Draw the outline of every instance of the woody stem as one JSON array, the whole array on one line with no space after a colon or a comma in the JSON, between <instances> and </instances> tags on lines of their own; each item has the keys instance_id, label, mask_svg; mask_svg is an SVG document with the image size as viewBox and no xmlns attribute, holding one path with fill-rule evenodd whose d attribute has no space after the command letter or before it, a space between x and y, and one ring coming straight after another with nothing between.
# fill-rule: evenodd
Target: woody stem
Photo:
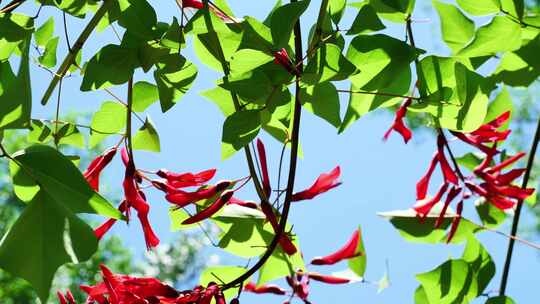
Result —
<instances>
[{"instance_id":1,"label":"woody stem","mask_svg":"<svg viewBox=\"0 0 540 304\"><path fill-rule=\"evenodd\" d=\"M501 297L505 294L510 267L515 241L514 237L516 236L520 218L520 215L523 203L523 200L518 200L512 225L508 247L503 270L501 279L500 292ZM531 146L527 162L526 170L523 178L521 188L523 189L527 188L531 173L533 167L538 144L540 140L540 117L539 117L534 137Z\"/></svg>"}]
</instances>

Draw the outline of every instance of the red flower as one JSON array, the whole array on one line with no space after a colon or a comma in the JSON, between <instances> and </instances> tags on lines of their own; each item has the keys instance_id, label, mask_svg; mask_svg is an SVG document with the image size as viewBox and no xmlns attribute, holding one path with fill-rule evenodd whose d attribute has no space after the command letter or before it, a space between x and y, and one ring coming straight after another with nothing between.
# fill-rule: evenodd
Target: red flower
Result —
<instances>
[{"instance_id":1,"label":"red flower","mask_svg":"<svg viewBox=\"0 0 540 304\"><path fill-rule=\"evenodd\" d=\"M453 169L452 170L445 156L444 151L444 147L446 142L444 137L440 133L437 139L437 148L438 158L445 181L451 183L455 185L458 185L458 178L456 174Z\"/></svg>"},{"instance_id":2,"label":"red flower","mask_svg":"<svg viewBox=\"0 0 540 304\"><path fill-rule=\"evenodd\" d=\"M239 21L234 18L229 16L217 7L211 3L208 3L209 7L212 12L221 19L227 22L229 22L238 23ZM181 0L182 6L185 8L203 9L204 8L204 4L202 1L198 0Z\"/></svg>"},{"instance_id":3,"label":"red flower","mask_svg":"<svg viewBox=\"0 0 540 304\"><path fill-rule=\"evenodd\" d=\"M288 72L294 75L299 76L299 73L291 61L289 56L285 48L282 48L282 49L276 52L274 52L274 63L280 65L285 68Z\"/></svg>"},{"instance_id":4,"label":"red flower","mask_svg":"<svg viewBox=\"0 0 540 304\"><path fill-rule=\"evenodd\" d=\"M245 285L244 284L243 290L245 291L254 293L259 294L268 294L285 295L286 291L277 285L271 284L262 285L258 287L252 282L250 282Z\"/></svg>"},{"instance_id":5,"label":"red flower","mask_svg":"<svg viewBox=\"0 0 540 304\"><path fill-rule=\"evenodd\" d=\"M453 218L450 230L447 237L447 243L449 243L451 241L455 234L459 225L460 219L461 221L461 217L463 206L463 201L460 201L457 206L457 213L456 217Z\"/></svg>"},{"instance_id":6,"label":"red flower","mask_svg":"<svg viewBox=\"0 0 540 304\"><path fill-rule=\"evenodd\" d=\"M435 153L430 163L428 170L424 176L420 179L416 185L416 194L417 200L422 200L426 197L429 185L429 182L434 171L439 160L438 153Z\"/></svg>"},{"instance_id":7,"label":"red flower","mask_svg":"<svg viewBox=\"0 0 540 304\"><path fill-rule=\"evenodd\" d=\"M201 221L210 217L215 214L230 200L234 193L234 190L227 190L222 193L218 199L209 206L191 217L187 219L182 222L183 225L193 224Z\"/></svg>"},{"instance_id":8,"label":"red flower","mask_svg":"<svg viewBox=\"0 0 540 304\"><path fill-rule=\"evenodd\" d=\"M263 183L263 191L264 191L267 198L267 199L270 197L271 193L270 179L269 178L267 163L266 154L265 148L263 143L259 138L257 141L257 148L259 156L261 167Z\"/></svg>"},{"instance_id":9,"label":"red flower","mask_svg":"<svg viewBox=\"0 0 540 304\"><path fill-rule=\"evenodd\" d=\"M437 228L441 225L449 205L454 199L455 197L461 193L462 189L461 187L457 186L453 186L447 195L446 199L445 200L444 205L435 223L435 228Z\"/></svg>"},{"instance_id":10,"label":"red flower","mask_svg":"<svg viewBox=\"0 0 540 304\"><path fill-rule=\"evenodd\" d=\"M211 169L197 173L174 173L164 169L162 169L157 172L157 175L167 180L168 185L174 188L179 188L195 186L199 186L203 185L213 178L216 172L216 169Z\"/></svg>"},{"instance_id":11,"label":"red flower","mask_svg":"<svg viewBox=\"0 0 540 304\"><path fill-rule=\"evenodd\" d=\"M72 294L69 290L67 290L65 296L59 291L57 291L57 295L60 304L76 304L76 302Z\"/></svg>"},{"instance_id":12,"label":"red flower","mask_svg":"<svg viewBox=\"0 0 540 304\"><path fill-rule=\"evenodd\" d=\"M486 169L485 172L491 174L499 172L503 169L509 166L517 161L522 158L525 154L524 152L520 152L515 155L506 159L497 165Z\"/></svg>"},{"instance_id":13,"label":"red flower","mask_svg":"<svg viewBox=\"0 0 540 304\"><path fill-rule=\"evenodd\" d=\"M403 138L406 144L412 137L412 133L410 129L406 126L403 120L406 115L407 110L408 106L410 106L412 102L412 98L406 98L405 100L396 112L393 124L385 133L382 140L387 140L393 130L399 133Z\"/></svg>"},{"instance_id":14,"label":"red flower","mask_svg":"<svg viewBox=\"0 0 540 304\"><path fill-rule=\"evenodd\" d=\"M311 264L316 265L332 265L339 262L343 260L350 259L362 255L362 252L358 251L358 246L360 242L360 233L357 229L353 234L350 240L341 248L335 252L327 256L314 258L311 262Z\"/></svg>"},{"instance_id":15,"label":"red flower","mask_svg":"<svg viewBox=\"0 0 540 304\"><path fill-rule=\"evenodd\" d=\"M100 265L102 272L103 282L93 286L81 286L81 289L88 294L87 304L94 301L100 304L132 304L155 303L154 299L163 299L163 302L157 303L184 303L182 302L172 302L167 300L174 300L179 297L179 293L173 288L160 282L159 280L152 278L139 278L122 275L113 274L106 266Z\"/></svg>"},{"instance_id":16,"label":"red flower","mask_svg":"<svg viewBox=\"0 0 540 304\"><path fill-rule=\"evenodd\" d=\"M204 199L208 199L212 197L218 193L228 188L232 183L231 181L222 181L213 186L199 189L193 192L189 192L181 190L176 190L167 194L165 197L169 202L174 204L181 208L186 206L191 203L195 203L196 202Z\"/></svg>"},{"instance_id":17,"label":"red flower","mask_svg":"<svg viewBox=\"0 0 540 304\"><path fill-rule=\"evenodd\" d=\"M340 185L342 183L337 181L340 175L340 167L338 166L328 173L324 173L320 175L312 186L307 189L292 195L292 201L297 201L311 199L318 195L327 191Z\"/></svg>"},{"instance_id":18,"label":"red flower","mask_svg":"<svg viewBox=\"0 0 540 304\"><path fill-rule=\"evenodd\" d=\"M109 164L114 157L117 151L116 146L104 152L102 155L101 155L96 158L91 162L86 170L83 175L92 188L96 191L99 191L99 179L101 171Z\"/></svg>"},{"instance_id":19,"label":"red flower","mask_svg":"<svg viewBox=\"0 0 540 304\"><path fill-rule=\"evenodd\" d=\"M448 187L448 183L444 182L440 187L435 196L430 199L428 199L425 203L420 205L413 208L421 218L425 218L429 213L435 204L439 202L446 191Z\"/></svg>"},{"instance_id":20,"label":"red flower","mask_svg":"<svg viewBox=\"0 0 540 304\"><path fill-rule=\"evenodd\" d=\"M104 222L104 223L94 230L94 232L98 240L101 240L104 235L109 231L116 222L118 220L114 219L108 219L108 220ZM118 208L121 213L125 213L127 209L126 202L124 199L120 204Z\"/></svg>"},{"instance_id":21,"label":"red flower","mask_svg":"<svg viewBox=\"0 0 540 304\"><path fill-rule=\"evenodd\" d=\"M253 201L244 201L234 197L230 197L232 198L227 202L227 205L237 205L252 209L257 209L258 207L257 203L256 203Z\"/></svg>"},{"instance_id":22,"label":"red flower","mask_svg":"<svg viewBox=\"0 0 540 304\"><path fill-rule=\"evenodd\" d=\"M309 272L308 275L309 278L314 280L317 281L329 284L345 284L350 283L351 280L346 278L337 277L328 275L324 275L314 272Z\"/></svg>"}]
</instances>

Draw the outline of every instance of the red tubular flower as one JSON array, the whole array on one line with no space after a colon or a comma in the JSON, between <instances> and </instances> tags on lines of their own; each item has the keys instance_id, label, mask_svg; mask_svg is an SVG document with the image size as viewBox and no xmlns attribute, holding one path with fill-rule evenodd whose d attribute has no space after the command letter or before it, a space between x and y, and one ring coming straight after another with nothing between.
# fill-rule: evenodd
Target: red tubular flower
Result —
<instances>
[{"instance_id":1,"label":"red tubular flower","mask_svg":"<svg viewBox=\"0 0 540 304\"><path fill-rule=\"evenodd\" d=\"M494 147L489 147L485 145L482 144L482 142L478 141L478 139L471 135L453 131L450 132L459 139L466 143L475 147L484 153L488 155L493 155L498 153L497 149Z\"/></svg>"},{"instance_id":2,"label":"red tubular flower","mask_svg":"<svg viewBox=\"0 0 540 304\"><path fill-rule=\"evenodd\" d=\"M206 208L191 217L187 219L182 222L183 225L192 224L199 222L210 217L215 214L230 200L234 193L234 190L225 190L221 195L216 201Z\"/></svg>"},{"instance_id":3,"label":"red tubular flower","mask_svg":"<svg viewBox=\"0 0 540 304\"><path fill-rule=\"evenodd\" d=\"M90 185L95 191L99 191L99 180L100 174L105 167L111 162L117 152L117 148L114 147L104 152L102 155L101 155L96 158L91 162L86 170L83 174L84 177Z\"/></svg>"},{"instance_id":4,"label":"red tubular flower","mask_svg":"<svg viewBox=\"0 0 540 304\"><path fill-rule=\"evenodd\" d=\"M490 193L494 193L503 196L513 198L520 200L524 200L525 199L534 193L535 189L531 188L522 188L515 186L511 185L505 186L499 186L488 183L483 183L482 186L487 189Z\"/></svg>"},{"instance_id":5,"label":"red tubular flower","mask_svg":"<svg viewBox=\"0 0 540 304\"><path fill-rule=\"evenodd\" d=\"M419 206L417 206L413 208L421 218L425 218L429 213L435 204L439 202L446 191L448 187L448 183L446 182L442 184L434 197L430 199L425 203Z\"/></svg>"},{"instance_id":6,"label":"red tubular flower","mask_svg":"<svg viewBox=\"0 0 540 304\"><path fill-rule=\"evenodd\" d=\"M486 173L491 174L496 173L516 162L524 156L525 154L524 152L520 152L515 155L506 159L497 165L492 167L487 168L485 171Z\"/></svg>"},{"instance_id":7,"label":"red tubular flower","mask_svg":"<svg viewBox=\"0 0 540 304\"><path fill-rule=\"evenodd\" d=\"M430 163L428 170L424 176L417 182L416 187L416 194L417 200L422 200L426 197L429 185L430 180L433 173L439 160L438 155L438 153L435 153Z\"/></svg>"},{"instance_id":8,"label":"red tubular flower","mask_svg":"<svg viewBox=\"0 0 540 304\"><path fill-rule=\"evenodd\" d=\"M405 100L396 112L393 124L391 126L385 133L382 140L387 140L393 130L399 133L403 138L406 145L412 137L412 133L410 129L406 126L403 120L406 115L408 106L410 106L412 102L412 98L406 98Z\"/></svg>"},{"instance_id":9,"label":"red tubular flower","mask_svg":"<svg viewBox=\"0 0 540 304\"><path fill-rule=\"evenodd\" d=\"M227 202L227 205L237 205L252 209L257 209L258 207L257 203L256 203L253 201L244 201L234 197L230 197L232 198Z\"/></svg>"},{"instance_id":10,"label":"red tubular flower","mask_svg":"<svg viewBox=\"0 0 540 304\"><path fill-rule=\"evenodd\" d=\"M182 0L181 2L183 7L190 8L200 9L204 8L204 5L202 1L196 0Z\"/></svg>"},{"instance_id":11,"label":"red tubular flower","mask_svg":"<svg viewBox=\"0 0 540 304\"><path fill-rule=\"evenodd\" d=\"M511 112L512 111L506 111L493 120L487 124L495 128L499 128L510 118Z\"/></svg>"},{"instance_id":12,"label":"red tubular flower","mask_svg":"<svg viewBox=\"0 0 540 304\"><path fill-rule=\"evenodd\" d=\"M165 197L169 202L174 204L181 208L187 206L187 205L204 199L208 199L212 197L218 193L228 188L232 183L231 181L220 181L215 186L211 186L206 188L202 188L198 190L193 192L189 192L180 190L175 190L174 192L168 193Z\"/></svg>"},{"instance_id":13,"label":"red tubular flower","mask_svg":"<svg viewBox=\"0 0 540 304\"><path fill-rule=\"evenodd\" d=\"M143 229L147 248L149 249L158 245L160 241L153 231L148 219L148 215L150 207L143 197L141 192L139 190L135 178L135 169L132 162L128 160L123 183L123 186L125 197L127 213L129 214L129 210L132 206L137 212L138 217Z\"/></svg>"},{"instance_id":14,"label":"red tubular flower","mask_svg":"<svg viewBox=\"0 0 540 304\"><path fill-rule=\"evenodd\" d=\"M508 172L507 173L498 175L495 180L496 180L497 184L502 186L511 184L514 180L518 178L523 174L525 173L526 169L522 168L523 169L513 169Z\"/></svg>"},{"instance_id":15,"label":"red tubular flower","mask_svg":"<svg viewBox=\"0 0 540 304\"><path fill-rule=\"evenodd\" d=\"M279 229L279 226L277 218L271 206L266 200L261 203L261 211L265 214L266 218L270 223L275 233L277 233ZM280 238L279 243L284 252L289 256L294 254L298 251L296 247L285 233L283 233Z\"/></svg>"},{"instance_id":16,"label":"red tubular flower","mask_svg":"<svg viewBox=\"0 0 540 304\"><path fill-rule=\"evenodd\" d=\"M274 52L274 63L280 65L285 68L288 72L294 75L299 76L299 73L292 63L288 54L285 48L282 48L282 49L276 52Z\"/></svg>"},{"instance_id":17,"label":"red tubular flower","mask_svg":"<svg viewBox=\"0 0 540 304\"><path fill-rule=\"evenodd\" d=\"M257 141L257 148L259 156L261 167L263 182L263 189L265 193L267 198L269 198L271 194L271 190L270 181L269 177L267 164L266 153L265 148L263 143L259 138Z\"/></svg>"},{"instance_id":18,"label":"red tubular flower","mask_svg":"<svg viewBox=\"0 0 540 304\"><path fill-rule=\"evenodd\" d=\"M458 186L453 186L447 195L446 199L445 200L444 205L435 223L435 228L437 228L441 225L449 205L460 192L461 194L462 188Z\"/></svg>"},{"instance_id":19,"label":"red tubular flower","mask_svg":"<svg viewBox=\"0 0 540 304\"><path fill-rule=\"evenodd\" d=\"M455 185L458 185L458 177L454 171L450 166L447 159L446 158L444 153L445 139L440 133L437 139L437 142L438 158L444 178L445 182L447 182L451 183Z\"/></svg>"},{"instance_id":20,"label":"red tubular flower","mask_svg":"<svg viewBox=\"0 0 540 304\"><path fill-rule=\"evenodd\" d=\"M214 296L214 297L216 304L226 304L226 301L224 295L222 291L217 292Z\"/></svg>"},{"instance_id":21,"label":"red tubular flower","mask_svg":"<svg viewBox=\"0 0 540 304\"><path fill-rule=\"evenodd\" d=\"M357 229L353 234L349 241L341 248L335 252L327 256L314 258L311 262L311 264L316 265L332 265L339 262L343 260L350 259L362 255L362 252L358 251L358 247L360 240L360 233Z\"/></svg>"},{"instance_id":22,"label":"red tubular flower","mask_svg":"<svg viewBox=\"0 0 540 304\"><path fill-rule=\"evenodd\" d=\"M116 222L118 220L114 219L110 219L104 222L104 223L94 230L94 232L98 240L101 240L104 235L109 231ZM124 199L120 204L118 208L121 213L122 213L126 212L127 206L126 207L126 202Z\"/></svg>"},{"instance_id":23,"label":"red tubular flower","mask_svg":"<svg viewBox=\"0 0 540 304\"><path fill-rule=\"evenodd\" d=\"M268 284L257 287L255 283L251 282L250 282L245 285L244 284L243 290L245 291L254 293L259 294L266 294L285 295L286 291L280 287L276 285L272 284Z\"/></svg>"},{"instance_id":24,"label":"red tubular flower","mask_svg":"<svg viewBox=\"0 0 540 304\"><path fill-rule=\"evenodd\" d=\"M161 177L166 179L169 185L174 188L179 188L195 186L201 186L208 182L209 180L213 178L216 172L216 169L211 169L207 170L197 173L174 173L164 169L162 169L157 172L157 175Z\"/></svg>"},{"instance_id":25,"label":"red tubular flower","mask_svg":"<svg viewBox=\"0 0 540 304\"><path fill-rule=\"evenodd\" d=\"M449 243L451 241L455 234L459 225L461 218L462 211L463 207L463 201L460 201L457 206L457 208L456 213L457 213L456 217L453 218L450 230L447 237L447 243Z\"/></svg>"},{"instance_id":26,"label":"red tubular flower","mask_svg":"<svg viewBox=\"0 0 540 304\"><path fill-rule=\"evenodd\" d=\"M302 191L296 193L292 195L291 201L297 201L311 199L318 195L327 191L340 185L342 183L337 181L340 175L340 167L338 166L328 173L324 173L320 175L312 186Z\"/></svg>"},{"instance_id":27,"label":"red tubular flower","mask_svg":"<svg viewBox=\"0 0 540 304\"><path fill-rule=\"evenodd\" d=\"M64 296L60 291L57 291L57 296L59 300L59 303L62 304L67 304L66 298Z\"/></svg>"},{"instance_id":28,"label":"red tubular flower","mask_svg":"<svg viewBox=\"0 0 540 304\"><path fill-rule=\"evenodd\" d=\"M314 280L317 281L329 284L345 284L350 283L350 279L332 276L328 275L324 275L317 273L313 272L309 272L308 274L309 278Z\"/></svg>"},{"instance_id":29,"label":"red tubular flower","mask_svg":"<svg viewBox=\"0 0 540 304\"><path fill-rule=\"evenodd\" d=\"M228 22L238 23L239 21L236 19L226 14L221 10L217 7L211 3L208 4L210 9L216 16L225 21ZM203 9L204 8L204 4L202 1L198 0L182 0L182 6L185 8Z\"/></svg>"},{"instance_id":30,"label":"red tubular flower","mask_svg":"<svg viewBox=\"0 0 540 304\"><path fill-rule=\"evenodd\" d=\"M66 293L66 299L67 299L69 304L76 304L76 302L73 296L73 295L70 290L67 290Z\"/></svg>"}]
</instances>

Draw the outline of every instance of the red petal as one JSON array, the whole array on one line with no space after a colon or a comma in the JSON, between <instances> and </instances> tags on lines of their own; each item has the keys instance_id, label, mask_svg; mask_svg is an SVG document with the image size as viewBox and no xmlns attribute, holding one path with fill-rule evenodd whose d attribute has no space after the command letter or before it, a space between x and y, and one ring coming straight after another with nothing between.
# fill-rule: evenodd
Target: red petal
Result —
<instances>
[{"instance_id":1,"label":"red petal","mask_svg":"<svg viewBox=\"0 0 540 304\"><path fill-rule=\"evenodd\" d=\"M523 157L525 154L524 152L520 152L515 155L506 159L497 165L489 168L485 171L488 173L494 173L498 172L514 163Z\"/></svg>"},{"instance_id":2,"label":"red petal","mask_svg":"<svg viewBox=\"0 0 540 304\"><path fill-rule=\"evenodd\" d=\"M217 213L230 199L233 196L234 192L233 190L225 190L217 200L208 207L199 212L191 217L183 221L182 224L187 225L196 223L208 218Z\"/></svg>"},{"instance_id":3,"label":"red petal","mask_svg":"<svg viewBox=\"0 0 540 304\"><path fill-rule=\"evenodd\" d=\"M492 204L499 209L504 210L509 209L514 207L515 203L514 201L508 199L501 196L493 195L486 197L486 199Z\"/></svg>"},{"instance_id":4,"label":"red petal","mask_svg":"<svg viewBox=\"0 0 540 304\"><path fill-rule=\"evenodd\" d=\"M181 0L182 6L187 8L191 8L200 9L204 8L204 6L203 2L196 0Z\"/></svg>"},{"instance_id":5,"label":"red petal","mask_svg":"<svg viewBox=\"0 0 540 304\"><path fill-rule=\"evenodd\" d=\"M270 223L275 233L277 233L279 229L279 226L277 218L271 206L266 200L261 203L261 208L267 219ZM279 243L285 253L287 253L289 256L295 254L297 251L297 249L290 239L286 234L282 234L279 240Z\"/></svg>"},{"instance_id":6,"label":"red petal","mask_svg":"<svg viewBox=\"0 0 540 304\"><path fill-rule=\"evenodd\" d=\"M458 185L459 181L458 182L458 177L454 171L450 166L447 159L446 158L444 152L445 140L443 136L439 134L437 141L438 158L445 181L445 182L449 182L455 185Z\"/></svg>"},{"instance_id":7,"label":"red petal","mask_svg":"<svg viewBox=\"0 0 540 304\"><path fill-rule=\"evenodd\" d=\"M262 285L258 287L252 282L250 282L245 285L244 286L244 291L250 292L258 294L268 294L285 295L286 291L277 285L271 284Z\"/></svg>"},{"instance_id":8,"label":"red petal","mask_svg":"<svg viewBox=\"0 0 540 304\"><path fill-rule=\"evenodd\" d=\"M457 216L453 219L452 223L447 239L447 243L449 243L451 241L455 234L459 225L461 219L461 215L463 206L463 201L460 201L457 206Z\"/></svg>"},{"instance_id":9,"label":"red petal","mask_svg":"<svg viewBox=\"0 0 540 304\"><path fill-rule=\"evenodd\" d=\"M167 181L171 187L178 188L194 186L200 186L204 184L214 177L217 169L211 169L207 170L197 173L175 173L167 171L162 169L157 172L157 175L163 178L167 179Z\"/></svg>"},{"instance_id":10,"label":"red petal","mask_svg":"<svg viewBox=\"0 0 540 304\"><path fill-rule=\"evenodd\" d=\"M416 194L417 200L421 200L425 198L428 190L430 180L438 161L438 156L437 152L433 157L430 163L428 170L424 176L420 179L416 185Z\"/></svg>"},{"instance_id":11,"label":"red petal","mask_svg":"<svg viewBox=\"0 0 540 304\"><path fill-rule=\"evenodd\" d=\"M424 204L413 208L418 214L421 218L425 218L429 213L435 204L439 202L446 191L448 187L448 183L445 182L440 186L438 191L434 197L430 199Z\"/></svg>"},{"instance_id":12,"label":"red petal","mask_svg":"<svg viewBox=\"0 0 540 304\"><path fill-rule=\"evenodd\" d=\"M99 177L103 169L111 162L115 155L117 150L115 147L114 147L104 152L102 155L101 155L96 158L92 161L87 169L83 174L83 175L90 185L95 191L99 191Z\"/></svg>"},{"instance_id":13,"label":"red petal","mask_svg":"<svg viewBox=\"0 0 540 304\"><path fill-rule=\"evenodd\" d=\"M508 172L504 174L502 174L496 177L496 180L499 185L507 185L511 183L516 179L520 177L521 175L525 173L526 169L522 168L524 169L513 169Z\"/></svg>"},{"instance_id":14,"label":"red petal","mask_svg":"<svg viewBox=\"0 0 540 304\"><path fill-rule=\"evenodd\" d=\"M451 202L462 190L462 188L460 187L453 186L446 197L444 205L435 223L435 228L437 228L441 225L445 215L448 207Z\"/></svg>"},{"instance_id":15,"label":"red petal","mask_svg":"<svg viewBox=\"0 0 540 304\"><path fill-rule=\"evenodd\" d=\"M299 192L292 195L291 201L297 201L311 199L318 195L327 191L340 185L341 183L337 181L340 175L340 167L338 166L328 173L324 173L320 175L312 186L305 190Z\"/></svg>"},{"instance_id":16,"label":"red petal","mask_svg":"<svg viewBox=\"0 0 540 304\"><path fill-rule=\"evenodd\" d=\"M332 265L343 260L353 258L362 255L362 252L358 251L358 247L360 240L360 233L357 229L353 234L349 241L342 247L337 251L329 255L322 257L314 258L311 262L311 264L316 265Z\"/></svg>"},{"instance_id":17,"label":"red petal","mask_svg":"<svg viewBox=\"0 0 540 304\"><path fill-rule=\"evenodd\" d=\"M496 128L500 128L510 117L511 113L511 111L506 111L496 118L488 123L490 125Z\"/></svg>"},{"instance_id":18,"label":"red petal","mask_svg":"<svg viewBox=\"0 0 540 304\"><path fill-rule=\"evenodd\" d=\"M350 279L337 277L328 275L324 275L317 273L311 272L309 273L308 274L309 278L318 281L325 283L332 284L345 284L350 282Z\"/></svg>"},{"instance_id":19,"label":"red petal","mask_svg":"<svg viewBox=\"0 0 540 304\"><path fill-rule=\"evenodd\" d=\"M412 102L412 98L407 98L402 104L397 111L392 126L388 129L384 135L383 140L387 140L392 130L394 130L400 134L403 138L406 144L412 137L412 133L410 129L406 126L403 120L407 112L407 108Z\"/></svg>"},{"instance_id":20,"label":"red petal","mask_svg":"<svg viewBox=\"0 0 540 304\"><path fill-rule=\"evenodd\" d=\"M59 291L57 291L57 296L59 300L59 303L62 304L67 304L67 302L63 294Z\"/></svg>"},{"instance_id":21,"label":"red petal","mask_svg":"<svg viewBox=\"0 0 540 304\"><path fill-rule=\"evenodd\" d=\"M244 201L233 197L226 203L229 205L237 205L242 206L247 208L256 209L258 208L258 206L255 202L251 201Z\"/></svg>"},{"instance_id":22,"label":"red petal","mask_svg":"<svg viewBox=\"0 0 540 304\"><path fill-rule=\"evenodd\" d=\"M265 148L263 143L259 138L257 141L257 148L259 156L261 167L263 182L263 189L265 193L267 198L269 198L271 194L271 189L268 171L266 153Z\"/></svg>"}]
</instances>

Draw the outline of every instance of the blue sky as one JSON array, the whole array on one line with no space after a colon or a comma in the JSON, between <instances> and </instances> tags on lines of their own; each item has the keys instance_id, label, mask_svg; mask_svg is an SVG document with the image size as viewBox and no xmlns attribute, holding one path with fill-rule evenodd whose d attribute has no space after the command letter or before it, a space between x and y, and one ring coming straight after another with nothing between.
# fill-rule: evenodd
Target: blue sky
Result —
<instances>
[{"instance_id":1,"label":"blue sky","mask_svg":"<svg viewBox=\"0 0 540 304\"><path fill-rule=\"evenodd\" d=\"M314 200L295 203L291 213L291 219L306 259L328 253L346 241L357 226L362 226L368 261L366 280L377 281L385 272L385 261L389 260L391 287L377 295L375 286L360 284L341 286L325 286L312 283L311 297L312 303L411 303L418 283L415 279L415 274L433 269L449 257L460 257L463 246L411 244L405 241L387 221L377 216L377 212L409 208L414 202L415 183L427 168L435 146L434 137L428 133L415 134L411 143L404 145L402 139L394 133L386 144L380 139L392 120L392 115L384 111L364 116L341 135L327 123L304 110L300 135L304 156L298 164L297 190L309 186L318 175L340 165L342 169L342 185ZM225 161L221 161L220 149L221 127L224 119L218 108L196 93L213 87L218 74L199 64L199 74L192 88L176 106L164 116L156 103L149 111L160 133L162 152L158 154L142 152L136 154L138 166L149 169L164 168L180 171L195 171L210 168L218 168L218 179L244 177L248 172L242 152ZM539 286L540 278L530 272L540 266L537 251L517 243L515 249L508 292L519 303L531 303L533 298L532 290ZM413 18L422 21L413 24L417 46L440 55L449 54L440 39L438 18L429 1L418 1ZM82 78L78 74L64 80L62 111L78 110L96 110L102 102L111 98L103 92L80 93L78 89ZM152 205L151 220L163 242L171 237L167 212L168 205L160 193L154 192L148 196ZM487 290L497 289L507 242L504 237L487 232L479 236L497 265L497 273ZM32 80L35 107L33 118L50 118L55 102L50 102L44 109L38 101L50 79L49 73L34 67ZM230 0L230 5L237 16L251 15L262 19L273 5L273 1L246 1ZM113 230L124 238L126 245L141 254L145 247L138 225L133 225L128 229L120 227ZM117 43L111 30L101 33L92 35L83 52L85 58L89 58L105 43ZM160 21L169 22L180 13L172 1L150 1L157 11ZM271 172L275 176L281 145L266 135L261 135L267 146ZM110 190L120 188L122 168L117 164L106 172ZM68 18L70 36L73 41L87 21ZM284 300L270 296L246 297L244 303L277 303ZM307 20L315 20L319 1L312 1L311 9L303 16L303 29L307 32ZM405 38L404 25L389 24L386 33L400 39ZM54 11L46 7L37 21L40 25ZM327 273L344 269L345 264L315 270ZM465 213L474 218L474 208L471 200L465 207ZM351 24L355 9L350 8L343 24ZM255 199L255 192L246 189L242 198ZM125 96L125 87L111 89L121 96ZM200 63L188 48L186 55L190 60ZM236 261L224 253L221 259L223 263ZM342 117L345 111L348 96L342 97ZM150 79L151 75L137 74L136 80ZM525 227L532 222L526 215L521 223ZM509 223L499 229L509 232ZM58 54L65 54L65 47L61 46ZM62 36L62 28L57 28L56 35ZM206 254L220 251L210 250Z\"/></svg>"}]
</instances>

